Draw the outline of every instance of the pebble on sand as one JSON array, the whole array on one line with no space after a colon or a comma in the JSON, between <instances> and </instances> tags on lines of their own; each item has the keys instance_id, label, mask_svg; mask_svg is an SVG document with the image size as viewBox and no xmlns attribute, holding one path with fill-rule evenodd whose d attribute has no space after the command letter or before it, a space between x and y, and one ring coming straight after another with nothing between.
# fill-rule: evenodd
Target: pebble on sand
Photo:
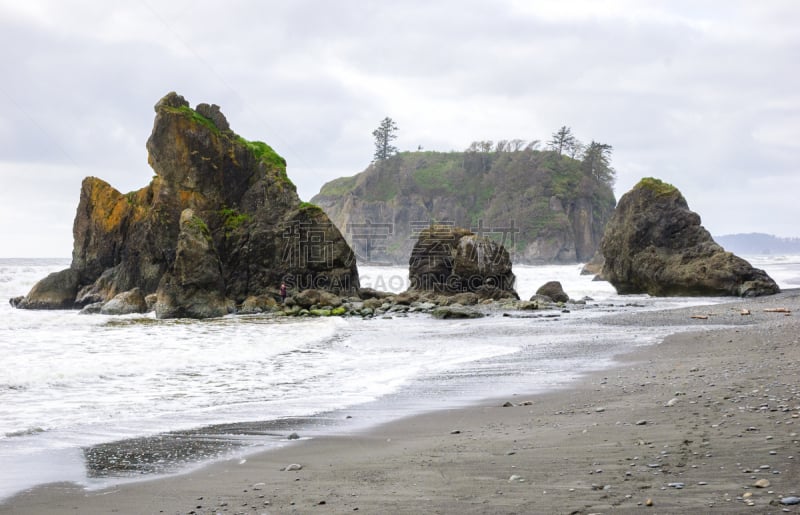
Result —
<instances>
[{"instance_id":1,"label":"pebble on sand","mask_svg":"<svg viewBox=\"0 0 800 515\"><path fill-rule=\"evenodd\" d=\"M771 484L769 480L765 479L759 479L753 484L757 488L768 488Z\"/></svg>"}]
</instances>

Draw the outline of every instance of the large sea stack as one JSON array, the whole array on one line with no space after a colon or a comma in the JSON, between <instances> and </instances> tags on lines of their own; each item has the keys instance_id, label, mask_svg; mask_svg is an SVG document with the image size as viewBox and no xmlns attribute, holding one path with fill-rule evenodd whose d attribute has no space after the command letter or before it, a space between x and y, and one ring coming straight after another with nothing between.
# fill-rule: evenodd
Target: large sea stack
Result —
<instances>
[{"instance_id":1,"label":"large sea stack","mask_svg":"<svg viewBox=\"0 0 800 515\"><path fill-rule=\"evenodd\" d=\"M158 293L157 314L162 317L184 316L201 317L225 314L221 306L239 304L248 296L275 293L282 281L297 289L312 288L326 290L343 295L358 292L359 282L355 256L337 228L319 207L301 202L292 183L286 174L286 161L264 142L246 140L234 133L217 105L200 104L193 110L182 96L172 92L156 103L154 128L147 142L148 160L155 173L150 185L124 195L99 178L84 178L74 225L74 244L71 267L41 280L16 306L21 308L42 309L80 308L88 304L107 301L119 293L139 287L144 294ZM208 306L200 306L199 298L209 300Z\"/></svg>"},{"instance_id":2,"label":"large sea stack","mask_svg":"<svg viewBox=\"0 0 800 515\"><path fill-rule=\"evenodd\" d=\"M428 291L442 294L473 293L484 299L519 298L514 288L515 279L508 251L500 244L484 236L477 235L466 229L445 225L433 225L421 231L412 251L409 263L409 271L410 291Z\"/></svg>"},{"instance_id":3,"label":"large sea stack","mask_svg":"<svg viewBox=\"0 0 800 515\"><path fill-rule=\"evenodd\" d=\"M778 293L780 287L762 270L754 268L745 260L725 251L701 224L700 216L689 209L686 201L678 189L657 179L645 178L621 198L606 228L600 249L605 260L602 271L602 277L612 283L620 294L645 293L656 296L757 296Z\"/></svg>"}]
</instances>

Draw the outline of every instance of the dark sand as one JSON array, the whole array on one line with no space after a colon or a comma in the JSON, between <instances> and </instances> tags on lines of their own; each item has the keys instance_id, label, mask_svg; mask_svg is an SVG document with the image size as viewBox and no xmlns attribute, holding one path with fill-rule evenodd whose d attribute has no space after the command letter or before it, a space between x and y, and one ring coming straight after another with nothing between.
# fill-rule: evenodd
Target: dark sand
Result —
<instances>
[{"instance_id":1,"label":"dark sand","mask_svg":"<svg viewBox=\"0 0 800 515\"><path fill-rule=\"evenodd\" d=\"M540 395L491 400L471 408L441 411L401 420L362 433L302 441L277 450L212 465L189 474L89 492L70 484L47 485L22 493L0 506L0 514L215 513L547 513L800 513L800 505L781 505L781 498L800 494L800 291L795 290L775 296L706 307L615 317L614 322L630 325L631 330L648 325L733 326L721 329L685 332L621 357L619 367L593 374L564 390ZM764 308L789 308L792 314L765 312ZM289 464L301 464L302 470L283 471ZM740 315L742 307L750 309L751 315ZM693 319L691 315L707 315L709 319Z\"/></svg>"}]
</instances>

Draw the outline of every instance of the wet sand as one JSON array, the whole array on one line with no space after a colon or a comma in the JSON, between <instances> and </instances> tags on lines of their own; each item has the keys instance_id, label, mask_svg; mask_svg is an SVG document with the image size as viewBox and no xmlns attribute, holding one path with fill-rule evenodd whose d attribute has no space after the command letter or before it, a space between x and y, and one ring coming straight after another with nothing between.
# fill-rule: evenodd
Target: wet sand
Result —
<instances>
[{"instance_id":1,"label":"wet sand","mask_svg":"<svg viewBox=\"0 0 800 515\"><path fill-rule=\"evenodd\" d=\"M635 328L650 325L696 326L699 330L672 335L663 342L622 356L618 367L589 375L566 389L545 394L488 400L474 407L441 411L399 420L361 433L303 440L273 451L218 463L187 474L89 492L70 484L45 485L22 493L0 505L0 514L95 513L515 513L800 513L800 505L781 504L781 499L800 495L800 291L793 290L779 295L705 307L615 316L612 322ZM790 313L764 311L786 307Z\"/></svg>"}]
</instances>

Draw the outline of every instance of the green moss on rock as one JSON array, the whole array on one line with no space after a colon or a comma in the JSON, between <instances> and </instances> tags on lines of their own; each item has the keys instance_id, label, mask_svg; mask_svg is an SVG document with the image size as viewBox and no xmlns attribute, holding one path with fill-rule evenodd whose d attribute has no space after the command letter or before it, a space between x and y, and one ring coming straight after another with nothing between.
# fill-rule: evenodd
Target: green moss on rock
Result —
<instances>
[{"instance_id":1,"label":"green moss on rock","mask_svg":"<svg viewBox=\"0 0 800 515\"><path fill-rule=\"evenodd\" d=\"M306 211L313 214L317 213L321 213L323 212L322 208L315 204L308 202L301 202L298 208L302 211Z\"/></svg>"},{"instance_id":2,"label":"green moss on rock","mask_svg":"<svg viewBox=\"0 0 800 515\"><path fill-rule=\"evenodd\" d=\"M168 106L164 106L161 108L167 112L184 116L191 120L204 126L214 133L218 135L220 132L219 128L215 125L213 121L187 106L174 107Z\"/></svg>"},{"instance_id":3,"label":"green moss on rock","mask_svg":"<svg viewBox=\"0 0 800 515\"><path fill-rule=\"evenodd\" d=\"M650 190L657 196L664 196L673 194L678 191L676 187L659 179L651 177L647 177L640 180L635 187L635 189L641 188Z\"/></svg>"},{"instance_id":4,"label":"green moss on rock","mask_svg":"<svg viewBox=\"0 0 800 515\"><path fill-rule=\"evenodd\" d=\"M223 208L218 212L223 221L226 232L232 232L251 220L250 216L246 214L240 213L237 210L229 208Z\"/></svg>"}]
</instances>

